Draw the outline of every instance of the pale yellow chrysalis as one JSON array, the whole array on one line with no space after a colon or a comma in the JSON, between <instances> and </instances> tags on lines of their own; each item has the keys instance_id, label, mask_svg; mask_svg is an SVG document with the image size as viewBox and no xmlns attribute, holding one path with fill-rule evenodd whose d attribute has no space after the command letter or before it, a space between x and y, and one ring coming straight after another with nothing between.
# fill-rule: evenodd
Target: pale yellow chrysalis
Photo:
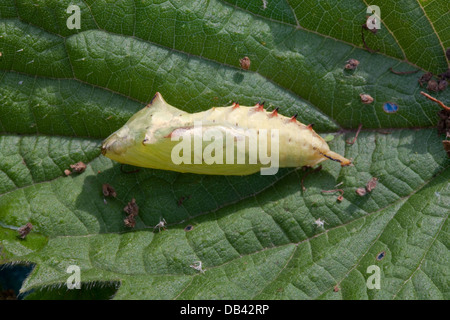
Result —
<instances>
[{"instance_id":1,"label":"pale yellow chrysalis","mask_svg":"<svg viewBox=\"0 0 450 320\"><path fill-rule=\"evenodd\" d=\"M247 108L236 104L226 107L217 107L202 112L191 114L178 109L168 104L157 92L150 104L132 116L124 126L109 136L102 144L102 154L111 159L122 163L142 167L200 174L221 175L246 175L274 167L290 167L313 166L327 159L340 162L342 166L350 165L351 161L330 150L326 142L309 126L302 124L293 117L289 118L278 114L277 110L271 112L265 111L262 104Z\"/></svg>"}]
</instances>

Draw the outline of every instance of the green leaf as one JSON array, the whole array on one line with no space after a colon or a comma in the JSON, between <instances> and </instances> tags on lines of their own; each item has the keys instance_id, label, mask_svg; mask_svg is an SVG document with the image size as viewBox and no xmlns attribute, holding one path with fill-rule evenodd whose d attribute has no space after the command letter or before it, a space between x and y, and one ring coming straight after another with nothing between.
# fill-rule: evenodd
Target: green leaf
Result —
<instances>
[{"instance_id":1,"label":"green leaf","mask_svg":"<svg viewBox=\"0 0 450 320\"><path fill-rule=\"evenodd\" d=\"M368 15L366 2L281 0L139 1L3 0L0 11L0 263L32 263L35 267L22 286L23 292L35 289L28 299L82 299L94 297L132 299L448 299L449 255L450 162L442 146L443 135L437 133L439 106L422 96L418 79L424 72L443 73L449 66L444 53L450 45L448 1L441 0L427 1L373 1L381 9L381 29L375 34L361 28ZM145 169L135 172L100 155L100 143L148 102L159 91L169 103L191 113L236 101L245 106L264 100L269 108L280 107L281 113L315 125L314 129L328 139L331 149L353 160L355 166L343 168L331 161L324 162L322 171L311 173L295 168L281 170L274 176L255 175L240 177L206 176ZM83 285L80 292L65 291L68 266L79 266ZM133 197L140 208L134 230L124 226L124 208ZM69 4L80 7L81 29L68 29ZM66 176L64 171L79 160L87 164L86 171ZM355 192L376 176L377 187L362 197ZM379 267L380 289L371 288L371 266ZM103 198L102 184L113 185L118 198ZM24 240L20 238L17 229L30 221L34 227ZM246 55L251 59L250 71L241 69L238 61ZM386 113L382 107L387 102L398 105L398 112ZM449 89L432 95L449 104ZM353 71L343 68L350 58L361 62ZM362 104L359 94L370 94L374 100L371 104ZM153 228L163 217L167 222L167 231ZM346 142L354 138L361 123L363 128L353 145ZM340 192L323 192L342 188L343 201L336 200ZM372 53L364 47L361 31L368 47L378 52ZM418 72L400 75L389 70ZM324 227L314 224L320 218Z\"/></svg>"}]
</instances>

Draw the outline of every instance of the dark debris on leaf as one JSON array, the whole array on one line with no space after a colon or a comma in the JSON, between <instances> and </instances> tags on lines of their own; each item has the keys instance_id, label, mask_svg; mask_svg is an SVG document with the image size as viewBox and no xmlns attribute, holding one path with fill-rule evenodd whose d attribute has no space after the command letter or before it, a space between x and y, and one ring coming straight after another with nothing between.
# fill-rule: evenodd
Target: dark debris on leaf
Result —
<instances>
[{"instance_id":1,"label":"dark debris on leaf","mask_svg":"<svg viewBox=\"0 0 450 320\"><path fill-rule=\"evenodd\" d=\"M445 134L448 136L450 136L450 111L446 110L440 110L438 113L439 119L440 119L437 125L439 135L440 134Z\"/></svg>"},{"instance_id":2,"label":"dark debris on leaf","mask_svg":"<svg viewBox=\"0 0 450 320\"><path fill-rule=\"evenodd\" d=\"M124 211L129 215L137 215L139 211L139 208L134 198L127 204L128 205L124 207Z\"/></svg>"},{"instance_id":3,"label":"dark debris on leaf","mask_svg":"<svg viewBox=\"0 0 450 320\"><path fill-rule=\"evenodd\" d=\"M33 226L29 221L27 224L19 228L18 231L20 238L23 239L30 233L33 227Z\"/></svg>"},{"instance_id":4,"label":"dark debris on leaf","mask_svg":"<svg viewBox=\"0 0 450 320\"><path fill-rule=\"evenodd\" d=\"M117 194L114 188L110 185L106 183L102 185L102 190L103 194L105 197L109 197L110 196L115 198L117 195Z\"/></svg>"},{"instance_id":5,"label":"dark debris on leaf","mask_svg":"<svg viewBox=\"0 0 450 320\"><path fill-rule=\"evenodd\" d=\"M443 141L443 146L445 151L446 151L448 157L450 158L450 140L443 140L442 143Z\"/></svg>"},{"instance_id":6,"label":"dark debris on leaf","mask_svg":"<svg viewBox=\"0 0 450 320\"><path fill-rule=\"evenodd\" d=\"M128 216L124 219L124 223L126 227L133 228L134 228L136 224L135 217L136 216L130 215Z\"/></svg>"},{"instance_id":7,"label":"dark debris on leaf","mask_svg":"<svg viewBox=\"0 0 450 320\"><path fill-rule=\"evenodd\" d=\"M429 81L427 86L427 90L429 91L436 92L438 91L438 82L435 80L433 79Z\"/></svg>"},{"instance_id":8,"label":"dark debris on leaf","mask_svg":"<svg viewBox=\"0 0 450 320\"><path fill-rule=\"evenodd\" d=\"M446 69L448 70L446 71L438 76L441 79L446 80L450 80L450 69Z\"/></svg>"},{"instance_id":9,"label":"dark debris on leaf","mask_svg":"<svg viewBox=\"0 0 450 320\"><path fill-rule=\"evenodd\" d=\"M427 83L427 90L431 92L434 92L443 91L447 88L448 84L447 80L450 79L450 69L447 70L447 71L443 73L438 75L433 79L434 75L430 72L428 72L424 74L420 77L418 81L420 85L421 86L422 86Z\"/></svg>"},{"instance_id":10,"label":"dark debris on leaf","mask_svg":"<svg viewBox=\"0 0 450 320\"><path fill-rule=\"evenodd\" d=\"M434 75L430 72L426 72L428 73L423 74L419 79L418 81L421 86L422 86L430 80L433 76Z\"/></svg>"},{"instance_id":11,"label":"dark debris on leaf","mask_svg":"<svg viewBox=\"0 0 450 320\"><path fill-rule=\"evenodd\" d=\"M377 184L378 178L374 177L372 177L367 183L365 187L361 187L356 189L356 193L360 196L364 196L369 192L376 188Z\"/></svg>"},{"instance_id":12,"label":"dark debris on leaf","mask_svg":"<svg viewBox=\"0 0 450 320\"><path fill-rule=\"evenodd\" d=\"M442 79L442 81L441 79L438 83L438 91L443 91L447 88L448 84L448 82L447 81Z\"/></svg>"},{"instance_id":13,"label":"dark debris on leaf","mask_svg":"<svg viewBox=\"0 0 450 320\"><path fill-rule=\"evenodd\" d=\"M367 192L371 192L377 185L378 178L374 177L366 184L366 188Z\"/></svg>"},{"instance_id":14,"label":"dark debris on leaf","mask_svg":"<svg viewBox=\"0 0 450 320\"><path fill-rule=\"evenodd\" d=\"M354 59L351 59L346 62L345 69L350 70L354 70L358 66L360 62L358 60Z\"/></svg>"},{"instance_id":15,"label":"dark debris on leaf","mask_svg":"<svg viewBox=\"0 0 450 320\"><path fill-rule=\"evenodd\" d=\"M74 164L70 165L70 169L71 167L73 170L73 172L81 173L85 171L86 167L86 163L85 165L82 161L78 162Z\"/></svg>"},{"instance_id":16,"label":"dark debris on leaf","mask_svg":"<svg viewBox=\"0 0 450 320\"><path fill-rule=\"evenodd\" d=\"M360 94L360 98L362 103L367 104L371 104L374 100L369 94Z\"/></svg>"},{"instance_id":17,"label":"dark debris on leaf","mask_svg":"<svg viewBox=\"0 0 450 320\"><path fill-rule=\"evenodd\" d=\"M356 193L360 196L362 196L366 195L367 192L365 188L363 187L358 188L356 189Z\"/></svg>"},{"instance_id":18,"label":"dark debris on leaf","mask_svg":"<svg viewBox=\"0 0 450 320\"><path fill-rule=\"evenodd\" d=\"M437 113L439 117L439 121L437 125L438 133L441 134L445 134L446 138L450 137L450 108L441 101L435 98L424 92L419 92L423 95L430 100L437 103L438 104L442 107L442 110L441 110ZM444 140L442 141L444 149L449 157L450 157L450 144L449 140Z\"/></svg>"},{"instance_id":19,"label":"dark debris on leaf","mask_svg":"<svg viewBox=\"0 0 450 320\"><path fill-rule=\"evenodd\" d=\"M132 228L134 228L136 223L135 218L138 214L139 210L139 208L136 203L135 199L134 198L125 206L124 210L128 215L124 220L125 227L126 226Z\"/></svg>"},{"instance_id":20,"label":"dark debris on leaf","mask_svg":"<svg viewBox=\"0 0 450 320\"><path fill-rule=\"evenodd\" d=\"M240 67L245 70L249 70L250 68L251 61L247 56L239 60L240 62Z\"/></svg>"}]
</instances>

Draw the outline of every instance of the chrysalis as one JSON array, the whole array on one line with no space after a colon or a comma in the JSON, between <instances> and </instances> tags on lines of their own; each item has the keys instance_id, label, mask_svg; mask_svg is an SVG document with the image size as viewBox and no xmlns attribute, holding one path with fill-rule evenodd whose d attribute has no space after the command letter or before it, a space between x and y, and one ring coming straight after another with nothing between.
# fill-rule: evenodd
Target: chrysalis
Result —
<instances>
[{"instance_id":1,"label":"chrysalis","mask_svg":"<svg viewBox=\"0 0 450 320\"><path fill-rule=\"evenodd\" d=\"M343 166L351 165L351 161L330 150L326 142L312 129L312 125L305 125L296 120L296 116L289 118L278 114L278 109L270 112L265 110L262 103L249 108L235 103L227 107L217 107L201 112L191 114L178 109L168 104L157 92L150 104L132 116L124 126L109 136L102 144L102 154L109 158L118 162L135 166L189 173L217 175L246 175L255 173L261 170L261 174L273 174L281 167L290 167L313 166L327 159L337 161Z\"/></svg>"}]
</instances>

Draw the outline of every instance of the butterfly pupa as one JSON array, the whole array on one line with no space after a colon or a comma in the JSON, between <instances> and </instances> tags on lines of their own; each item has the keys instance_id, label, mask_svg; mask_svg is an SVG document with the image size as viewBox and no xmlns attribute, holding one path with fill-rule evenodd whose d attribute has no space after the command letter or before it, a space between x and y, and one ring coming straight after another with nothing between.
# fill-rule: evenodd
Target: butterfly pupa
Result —
<instances>
[{"instance_id":1,"label":"butterfly pupa","mask_svg":"<svg viewBox=\"0 0 450 320\"><path fill-rule=\"evenodd\" d=\"M191 114L169 105L163 98L160 93L156 94L148 105L131 117L125 125L105 139L101 149L103 155L120 163L143 167L189 173L215 175L249 175L273 166L268 160L274 160L269 156L277 155L277 167L291 167L314 166L327 159L337 161L343 166L351 165L351 161L330 150L328 144L313 130L311 125L305 125L296 120L295 116L291 118L278 114L278 110L266 111L261 103L251 107L241 106L236 103L226 107L215 107L205 111ZM260 141L267 142L265 147Z\"/></svg>"}]
</instances>

